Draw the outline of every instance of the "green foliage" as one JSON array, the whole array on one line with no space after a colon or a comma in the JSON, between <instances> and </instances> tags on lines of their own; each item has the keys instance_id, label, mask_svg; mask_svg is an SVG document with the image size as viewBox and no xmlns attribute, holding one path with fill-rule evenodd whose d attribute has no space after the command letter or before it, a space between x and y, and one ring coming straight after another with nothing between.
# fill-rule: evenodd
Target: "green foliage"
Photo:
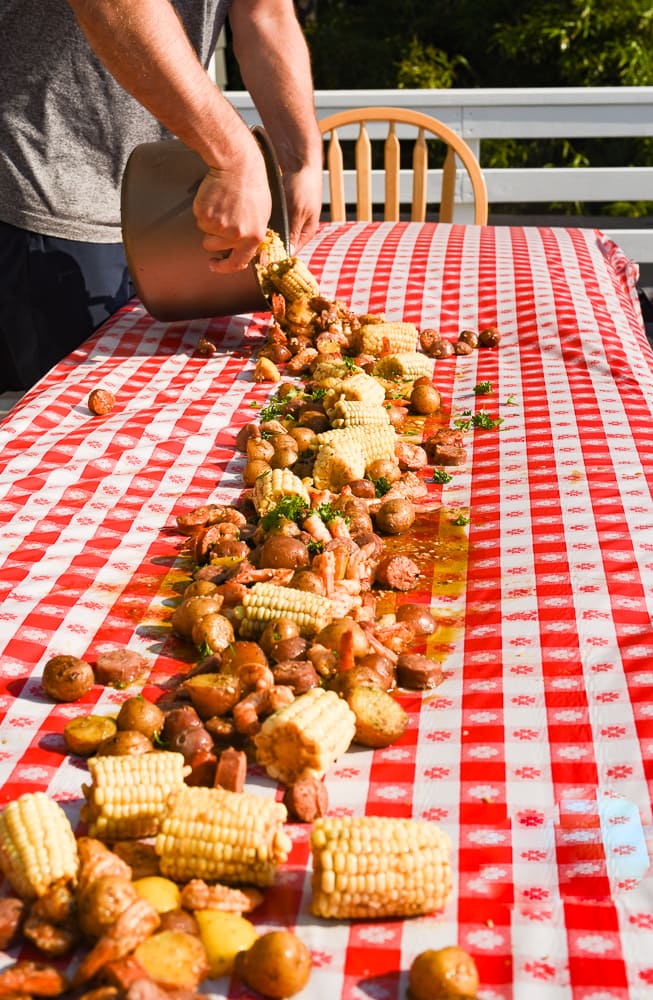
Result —
<instances>
[{"instance_id":1,"label":"green foliage","mask_svg":"<svg viewBox=\"0 0 653 1000\"><path fill-rule=\"evenodd\" d=\"M450 89L454 84L457 67L466 66L467 62L463 56L450 56L445 52L429 44L423 44L417 37L413 37L410 42L406 54L397 62L397 87L401 89L417 88L422 89Z\"/></svg>"},{"instance_id":2,"label":"green foliage","mask_svg":"<svg viewBox=\"0 0 653 1000\"><path fill-rule=\"evenodd\" d=\"M643 86L653 84L653 10L648 2L638 0L562 0L550 0L546 3L530 3L514 22L498 25L494 33L494 44L503 57L513 61L524 60L529 73L529 85L590 86Z\"/></svg>"}]
</instances>

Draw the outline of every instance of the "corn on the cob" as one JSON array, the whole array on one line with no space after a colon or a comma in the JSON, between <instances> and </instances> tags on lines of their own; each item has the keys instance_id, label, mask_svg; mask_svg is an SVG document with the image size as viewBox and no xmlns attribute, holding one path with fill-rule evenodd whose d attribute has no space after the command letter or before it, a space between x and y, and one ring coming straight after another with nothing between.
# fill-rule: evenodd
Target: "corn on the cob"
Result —
<instances>
[{"instance_id":1,"label":"corn on the cob","mask_svg":"<svg viewBox=\"0 0 653 1000\"><path fill-rule=\"evenodd\" d=\"M343 428L336 428L317 434L318 446L330 445L340 453L347 446L347 442L352 442L359 445L363 452L366 466L378 459L389 459L394 461L394 452L396 441L396 432L391 425L385 426L380 425L372 427L362 427L358 426Z\"/></svg>"},{"instance_id":2,"label":"corn on the cob","mask_svg":"<svg viewBox=\"0 0 653 1000\"><path fill-rule=\"evenodd\" d=\"M314 688L296 698L292 703L281 708L266 718L254 739L258 762L264 766L270 776L290 785L305 773L321 778L337 759L346 752L354 736L356 719L346 701L333 692L322 688Z\"/></svg>"},{"instance_id":3,"label":"corn on the cob","mask_svg":"<svg viewBox=\"0 0 653 1000\"><path fill-rule=\"evenodd\" d=\"M242 612L237 608L235 619L240 637L253 637L260 634L268 623L283 618L289 618L296 622L301 634L305 636L312 636L330 623L333 617L333 606L330 599L311 592L264 582L254 584L243 597Z\"/></svg>"},{"instance_id":4,"label":"corn on the cob","mask_svg":"<svg viewBox=\"0 0 653 1000\"><path fill-rule=\"evenodd\" d=\"M414 351L417 345L418 331L414 324L406 322L379 322L381 323L362 324L357 336L359 352L377 357L389 352L393 353Z\"/></svg>"},{"instance_id":5,"label":"corn on the cob","mask_svg":"<svg viewBox=\"0 0 653 1000\"><path fill-rule=\"evenodd\" d=\"M405 351L384 356L374 365L374 374L383 377L391 377L396 376L413 380L425 376L432 379L435 367L435 360L418 351Z\"/></svg>"},{"instance_id":6,"label":"corn on the cob","mask_svg":"<svg viewBox=\"0 0 653 1000\"><path fill-rule=\"evenodd\" d=\"M263 473L256 479L253 492L253 501L258 514L262 516L278 504L282 497L290 495L299 497L310 506L310 498L303 481L288 468L282 468Z\"/></svg>"},{"instance_id":7,"label":"corn on the cob","mask_svg":"<svg viewBox=\"0 0 653 1000\"><path fill-rule=\"evenodd\" d=\"M380 817L324 817L315 821L311 839L313 863L311 912L316 916L337 919L411 916L440 910L446 903L452 887L452 879L449 861L450 843L445 833L432 823L417 820Z\"/></svg>"},{"instance_id":8,"label":"corn on the cob","mask_svg":"<svg viewBox=\"0 0 653 1000\"><path fill-rule=\"evenodd\" d=\"M42 791L24 794L6 806L0 815L0 868L11 885L24 900L28 901L43 895L55 881L64 880L76 881L79 863L76 841L73 830L62 808Z\"/></svg>"},{"instance_id":9,"label":"corn on the cob","mask_svg":"<svg viewBox=\"0 0 653 1000\"><path fill-rule=\"evenodd\" d=\"M311 297L319 294L319 285L304 262L298 257L287 257L282 260L272 262L266 272L266 277L275 288L290 302L305 296Z\"/></svg>"},{"instance_id":10,"label":"corn on the cob","mask_svg":"<svg viewBox=\"0 0 653 1000\"><path fill-rule=\"evenodd\" d=\"M389 424L390 420L388 412L382 405L372 404L356 400L342 399L336 402L331 412L331 423L334 428L357 426L369 427Z\"/></svg>"},{"instance_id":11,"label":"corn on the cob","mask_svg":"<svg viewBox=\"0 0 653 1000\"><path fill-rule=\"evenodd\" d=\"M358 372L348 378L344 378L336 385L328 389L323 400L324 408L328 415L338 401L342 399L356 401L371 405L381 405L385 400L385 389L378 380L363 372Z\"/></svg>"},{"instance_id":12,"label":"corn on the cob","mask_svg":"<svg viewBox=\"0 0 653 1000\"><path fill-rule=\"evenodd\" d=\"M274 261L284 260L288 255L285 245L280 235L272 229L267 229L265 238L259 246L257 252L257 259L267 267Z\"/></svg>"},{"instance_id":13,"label":"corn on the cob","mask_svg":"<svg viewBox=\"0 0 653 1000\"><path fill-rule=\"evenodd\" d=\"M89 836L105 841L136 839L152 836L156 833L169 794L183 786L185 776L190 770L185 764L181 753L166 751L153 751L145 754L118 756L100 756L89 759L88 764L92 782L90 786L84 786L83 790L87 800L80 813L82 820L87 823Z\"/></svg>"},{"instance_id":14,"label":"corn on the cob","mask_svg":"<svg viewBox=\"0 0 653 1000\"><path fill-rule=\"evenodd\" d=\"M180 882L196 878L230 884L244 883L265 886L272 884L277 867L287 859L291 843L283 827L288 813L282 803L246 792L233 792L219 788L185 786L171 798L155 842L155 848L163 875Z\"/></svg>"},{"instance_id":15,"label":"corn on the cob","mask_svg":"<svg viewBox=\"0 0 653 1000\"><path fill-rule=\"evenodd\" d=\"M321 388L330 388L339 385L342 381L359 374L365 374L362 369L356 366L351 366L348 362L342 361L325 361L318 362L312 373L312 381Z\"/></svg>"},{"instance_id":16,"label":"corn on the cob","mask_svg":"<svg viewBox=\"0 0 653 1000\"><path fill-rule=\"evenodd\" d=\"M312 472L314 485L318 489L326 489L338 493L346 485L364 477L366 464L364 452L360 444L354 441L343 441L336 444L326 444L319 447L314 460Z\"/></svg>"}]
</instances>

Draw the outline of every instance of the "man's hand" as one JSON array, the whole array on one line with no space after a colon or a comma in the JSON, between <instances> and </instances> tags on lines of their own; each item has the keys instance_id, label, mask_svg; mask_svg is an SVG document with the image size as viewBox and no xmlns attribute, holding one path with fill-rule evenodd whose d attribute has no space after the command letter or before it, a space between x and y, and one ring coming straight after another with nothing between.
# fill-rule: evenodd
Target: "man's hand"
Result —
<instances>
[{"instance_id":1,"label":"man's hand","mask_svg":"<svg viewBox=\"0 0 653 1000\"><path fill-rule=\"evenodd\" d=\"M293 253L300 249L315 233L318 226L322 201L323 173L321 166L317 165L292 172L284 173L283 180L287 204L290 233L289 232L290 245Z\"/></svg>"},{"instance_id":2,"label":"man's hand","mask_svg":"<svg viewBox=\"0 0 653 1000\"><path fill-rule=\"evenodd\" d=\"M193 206L198 226L204 234L203 246L212 256L208 265L218 273L230 273L246 268L265 236L271 212L271 196L263 157L254 137L248 136L237 162L219 168L211 167L197 191Z\"/></svg>"},{"instance_id":3,"label":"man's hand","mask_svg":"<svg viewBox=\"0 0 653 1000\"><path fill-rule=\"evenodd\" d=\"M316 231L322 204L322 140L315 114L309 52L291 0L233 0L229 14L234 52L238 61L244 83L251 95L275 150L281 168L287 202L292 252L301 248Z\"/></svg>"}]
</instances>

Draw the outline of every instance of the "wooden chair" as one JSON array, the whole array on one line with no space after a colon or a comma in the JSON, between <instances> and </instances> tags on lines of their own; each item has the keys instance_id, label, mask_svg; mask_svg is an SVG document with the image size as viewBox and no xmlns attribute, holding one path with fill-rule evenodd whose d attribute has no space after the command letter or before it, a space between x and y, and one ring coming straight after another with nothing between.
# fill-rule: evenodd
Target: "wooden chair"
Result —
<instances>
[{"instance_id":1,"label":"wooden chair","mask_svg":"<svg viewBox=\"0 0 653 1000\"><path fill-rule=\"evenodd\" d=\"M487 224L488 202L485 181L478 161L466 142L446 125L429 115L407 109L388 107L362 107L336 113L320 120L319 124L322 136L328 136L326 162L329 177L330 217L332 221L346 221L345 175L343 151L337 130L345 126L359 123L360 129L355 144L356 200L356 217L358 221L372 221L372 142L366 126L368 122L388 122L387 136L384 141L385 193L384 219L391 222L399 219L400 195L400 141L395 128L397 123L414 126L417 130L412 159L412 196L411 221L424 221L426 214L428 159L427 137L434 137L447 144L447 150L442 171L442 185L439 220L450 224L453 220L457 157L468 172L474 195L474 224Z\"/></svg>"}]
</instances>

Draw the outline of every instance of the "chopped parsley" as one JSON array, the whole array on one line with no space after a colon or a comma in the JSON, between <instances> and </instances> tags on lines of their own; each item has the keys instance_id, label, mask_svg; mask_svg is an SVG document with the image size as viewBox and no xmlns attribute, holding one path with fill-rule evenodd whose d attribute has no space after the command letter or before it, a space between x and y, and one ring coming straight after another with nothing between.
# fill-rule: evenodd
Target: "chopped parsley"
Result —
<instances>
[{"instance_id":1,"label":"chopped parsley","mask_svg":"<svg viewBox=\"0 0 653 1000\"><path fill-rule=\"evenodd\" d=\"M462 431L466 431L470 429L472 425L472 410L463 410L461 416L454 419L453 424L456 428Z\"/></svg>"},{"instance_id":2,"label":"chopped parsley","mask_svg":"<svg viewBox=\"0 0 653 1000\"><path fill-rule=\"evenodd\" d=\"M503 422L503 418L499 417L494 418L486 410L481 410L472 417L472 424L475 428L486 429L492 429L499 426Z\"/></svg>"},{"instance_id":3,"label":"chopped parsley","mask_svg":"<svg viewBox=\"0 0 653 1000\"><path fill-rule=\"evenodd\" d=\"M261 422L266 422L275 419L281 415L283 411L283 401L277 397L273 397L263 409L261 409L260 416Z\"/></svg>"},{"instance_id":4,"label":"chopped parsley","mask_svg":"<svg viewBox=\"0 0 653 1000\"><path fill-rule=\"evenodd\" d=\"M512 394L507 397L507 398L505 402L506 405L518 405L514 395Z\"/></svg>"},{"instance_id":5,"label":"chopped parsley","mask_svg":"<svg viewBox=\"0 0 653 1000\"><path fill-rule=\"evenodd\" d=\"M318 554L322 553L324 549L324 544L320 541L315 539L311 539L306 546L308 552L311 557Z\"/></svg>"},{"instance_id":6,"label":"chopped parsley","mask_svg":"<svg viewBox=\"0 0 653 1000\"><path fill-rule=\"evenodd\" d=\"M476 395L485 395L490 394L493 390L492 382L488 380L480 382L474 386L474 390L473 390Z\"/></svg>"},{"instance_id":7,"label":"chopped parsley","mask_svg":"<svg viewBox=\"0 0 653 1000\"><path fill-rule=\"evenodd\" d=\"M452 520L452 523L457 526L465 526L469 524L472 519L467 515L460 513L456 518Z\"/></svg>"},{"instance_id":8,"label":"chopped parsley","mask_svg":"<svg viewBox=\"0 0 653 1000\"><path fill-rule=\"evenodd\" d=\"M358 367L352 357L344 355L342 358L342 362L345 366L347 368L351 370Z\"/></svg>"},{"instance_id":9,"label":"chopped parsley","mask_svg":"<svg viewBox=\"0 0 653 1000\"><path fill-rule=\"evenodd\" d=\"M453 422L454 426L462 431L468 431L471 427L482 429L492 429L499 426L503 422L503 418L499 417L492 417L486 410L482 409L473 415L470 409L463 411L461 416L456 418Z\"/></svg>"},{"instance_id":10,"label":"chopped parsley","mask_svg":"<svg viewBox=\"0 0 653 1000\"><path fill-rule=\"evenodd\" d=\"M452 476L443 469L434 469L433 476L431 481L435 483L446 484L452 481Z\"/></svg>"},{"instance_id":11,"label":"chopped parsley","mask_svg":"<svg viewBox=\"0 0 653 1000\"><path fill-rule=\"evenodd\" d=\"M300 497L296 495L284 495L277 505L261 517L261 525L264 531L269 531L274 528L279 526L283 520L299 522L305 519L308 509L308 504Z\"/></svg>"},{"instance_id":12,"label":"chopped parsley","mask_svg":"<svg viewBox=\"0 0 653 1000\"><path fill-rule=\"evenodd\" d=\"M332 503L328 502L324 502L318 507L316 511L317 514L325 524L327 524L336 518L341 517L346 524L349 524L350 520L348 516L344 515L341 511L334 507Z\"/></svg>"},{"instance_id":13,"label":"chopped parsley","mask_svg":"<svg viewBox=\"0 0 653 1000\"><path fill-rule=\"evenodd\" d=\"M391 488L391 484L386 477L381 476L377 480L372 479L375 489L375 495L378 499L386 495Z\"/></svg>"}]
</instances>

